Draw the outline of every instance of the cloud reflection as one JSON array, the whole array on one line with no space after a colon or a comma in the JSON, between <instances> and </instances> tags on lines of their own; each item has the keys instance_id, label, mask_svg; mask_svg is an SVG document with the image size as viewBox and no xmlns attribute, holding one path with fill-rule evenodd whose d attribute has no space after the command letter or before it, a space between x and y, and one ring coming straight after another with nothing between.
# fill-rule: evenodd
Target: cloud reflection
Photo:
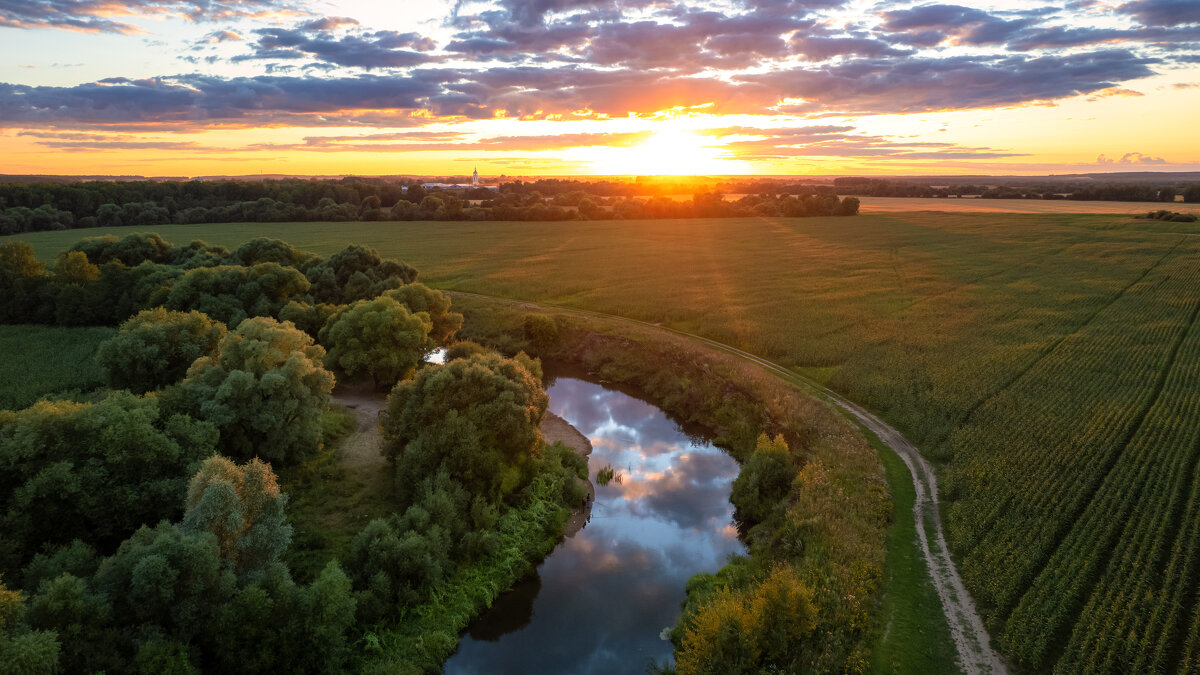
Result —
<instances>
[{"instance_id":1,"label":"cloud reflection","mask_svg":"<svg viewBox=\"0 0 1200 675\"><path fill-rule=\"evenodd\" d=\"M732 508L727 498L738 464L716 447L695 444L657 408L629 396L578 380L560 379L548 390L551 408L593 439L592 472L609 463L624 475L622 483L599 487L591 521L584 530L561 544L539 569L540 588L531 605L525 598L511 603L501 602L480 621L491 627L504 626L503 632L485 631L479 636L473 628L445 667L449 674L502 673L642 673L649 658L661 661L671 656L671 644L659 638L660 631L676 622L687 579L694 573L716 571L730 554L744 550L731 524Z\"/></svg>"}]
</instances>

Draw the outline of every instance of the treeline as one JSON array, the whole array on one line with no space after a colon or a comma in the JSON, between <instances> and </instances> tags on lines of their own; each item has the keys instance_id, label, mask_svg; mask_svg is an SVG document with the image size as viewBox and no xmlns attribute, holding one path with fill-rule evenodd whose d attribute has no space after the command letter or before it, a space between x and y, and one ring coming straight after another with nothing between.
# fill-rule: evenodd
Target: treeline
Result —
<instances>
[{"instance_id":1,"label":"treeline","mask_svg":"<svg viewBox=\"0 0 1200 675\"><path fill-rule=\"evenodd\" d=\"M545 220L716 217L770 215L796 217L814 215L856 215L858 200L840 200L829 189L772 190L724 204L717 193L701 192L689 201L674 200L655 190L617 189L631 184L602 182L546 181L505 183L498 192L481 189L427 191L418 184L405 185L390 180L349 178L338 180L289 180L246 182L160 182L0 183L0 235L78 228L238 222L271 222L421 220Z\"/></svg>"},{"instance_id":2,"label":"treeline","mask_svg":"<svg viewBox=\"0 0 1200 675\"><path fill-rule=\"evenodd\" d=\"M1090 185L1081 185L1077 182L1050 183L1040 182L1025 186L1011 185L990 186L975 184L957 184L946 186L880 179L844 177L834 179L834 185L840 194L851 194L860 196L942 198L967 196L996 199L1061 199L1099 201L1174 202L1179 195L1187 203L1200 203L1200 185L1170 185L1105 183Z\"/></svg>"},{"instance_id":3,"label":"treeline","mask_svg":"<svg viewBox=\"0 0 1200 675\"><path fill-rule=\"evenodd\" d=\"M508 359L470 343L451 347L445 365L421 365L426 354L452 340L463 322L445 295L416 283L417 270L355 245L325 260L276 240L256 239L231 252L199 242L177 248L153 233L83 240L46 269L23 242L0 244L0 304L3 321L69 323L122 322L116 336L101 344L96 356L111 388L81 401L40 402L22 411L0 411L0 652L0 663L23 672L341 672L360 669L363 651L350 646L413 615L429 635L392 666L405 673L437 670L469 618L538 563L560 536L569 508L582 500L586 461L561 445L547 447L538 427L547 405L539 362L520 354ZM330 561L309 585L296 582L284 558L294 536L275 471L300 467L320 455L339 428L330 402L335 377L366 378L391 391L384 437L394 473L387 517L372 520L354 536L343 559ZM448 610L446 598L466 598Z\"/></svg>"}]
</instances>

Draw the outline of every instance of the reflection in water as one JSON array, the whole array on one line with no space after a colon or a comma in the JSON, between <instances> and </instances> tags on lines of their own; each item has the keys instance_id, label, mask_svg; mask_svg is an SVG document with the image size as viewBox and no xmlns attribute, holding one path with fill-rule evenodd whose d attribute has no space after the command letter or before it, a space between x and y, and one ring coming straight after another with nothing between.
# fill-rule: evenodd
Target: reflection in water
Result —
<instances>
[{"instance_id":1,"label":"reflection in water","mask_svg":"<svg viewBox=\"0 0 1200 675\"><path fill-rule=\"evenodd\" d=\"M671 645L659 635L677 620L687 578L698 572L716 572L730 554L744 550L731 524L732 508L727 499L738 464L716 447L690 439L657 408L625 394L580 380L560 378L549 388L550 408L592 439L591 475L608 463L625 476L621 482L598 487L589 525L559 545L538 570L538 580L530 580L499 599L493 608L473 624L446 666L446 673L644 673L648 660L662 661L671 657Z\"/></svg>"}]
</instances>

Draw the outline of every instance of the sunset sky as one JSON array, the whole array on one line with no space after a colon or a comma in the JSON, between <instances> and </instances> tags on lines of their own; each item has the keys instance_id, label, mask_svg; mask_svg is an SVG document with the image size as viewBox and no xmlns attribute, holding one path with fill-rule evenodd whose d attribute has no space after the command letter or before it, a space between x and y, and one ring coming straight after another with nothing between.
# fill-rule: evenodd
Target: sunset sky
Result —
<instances>
[{"instance_id":1,"label":"sunset sky","mask_svg":"<svg viewBox=\"0 0 1200 675\"><path fill-rule=\"evenodd\" d=\"M258 174L468 174L476 165L483 176L549 174L740 174L1035 173L1200 170L1200 3L1196 0L1000 0L953 4L826 0L489 0L296 1L282 0L0 0L0 173L119 174L174 176Z\"/></svg>"}]
</instances>

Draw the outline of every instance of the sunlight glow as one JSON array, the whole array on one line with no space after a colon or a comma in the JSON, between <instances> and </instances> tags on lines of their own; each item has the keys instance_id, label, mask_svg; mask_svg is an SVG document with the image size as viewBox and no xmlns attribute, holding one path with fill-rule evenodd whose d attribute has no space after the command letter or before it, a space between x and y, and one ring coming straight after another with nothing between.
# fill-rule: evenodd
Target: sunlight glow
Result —
<instances>
[{"instance_id":1,"label":"sunlight glow","mask_svg":"<svg viewBox=\"0 0 1200 675\"><path fill-rule=\"evenodd\" d=\"M595 147L586 149L593 173L611 175L661 175L738 174L747 172L743 162L726 159L726 154L721 148L712 146L712 140L685 130L659 130L643 142L627 147Z\"/></svg>"}]
</instances>

